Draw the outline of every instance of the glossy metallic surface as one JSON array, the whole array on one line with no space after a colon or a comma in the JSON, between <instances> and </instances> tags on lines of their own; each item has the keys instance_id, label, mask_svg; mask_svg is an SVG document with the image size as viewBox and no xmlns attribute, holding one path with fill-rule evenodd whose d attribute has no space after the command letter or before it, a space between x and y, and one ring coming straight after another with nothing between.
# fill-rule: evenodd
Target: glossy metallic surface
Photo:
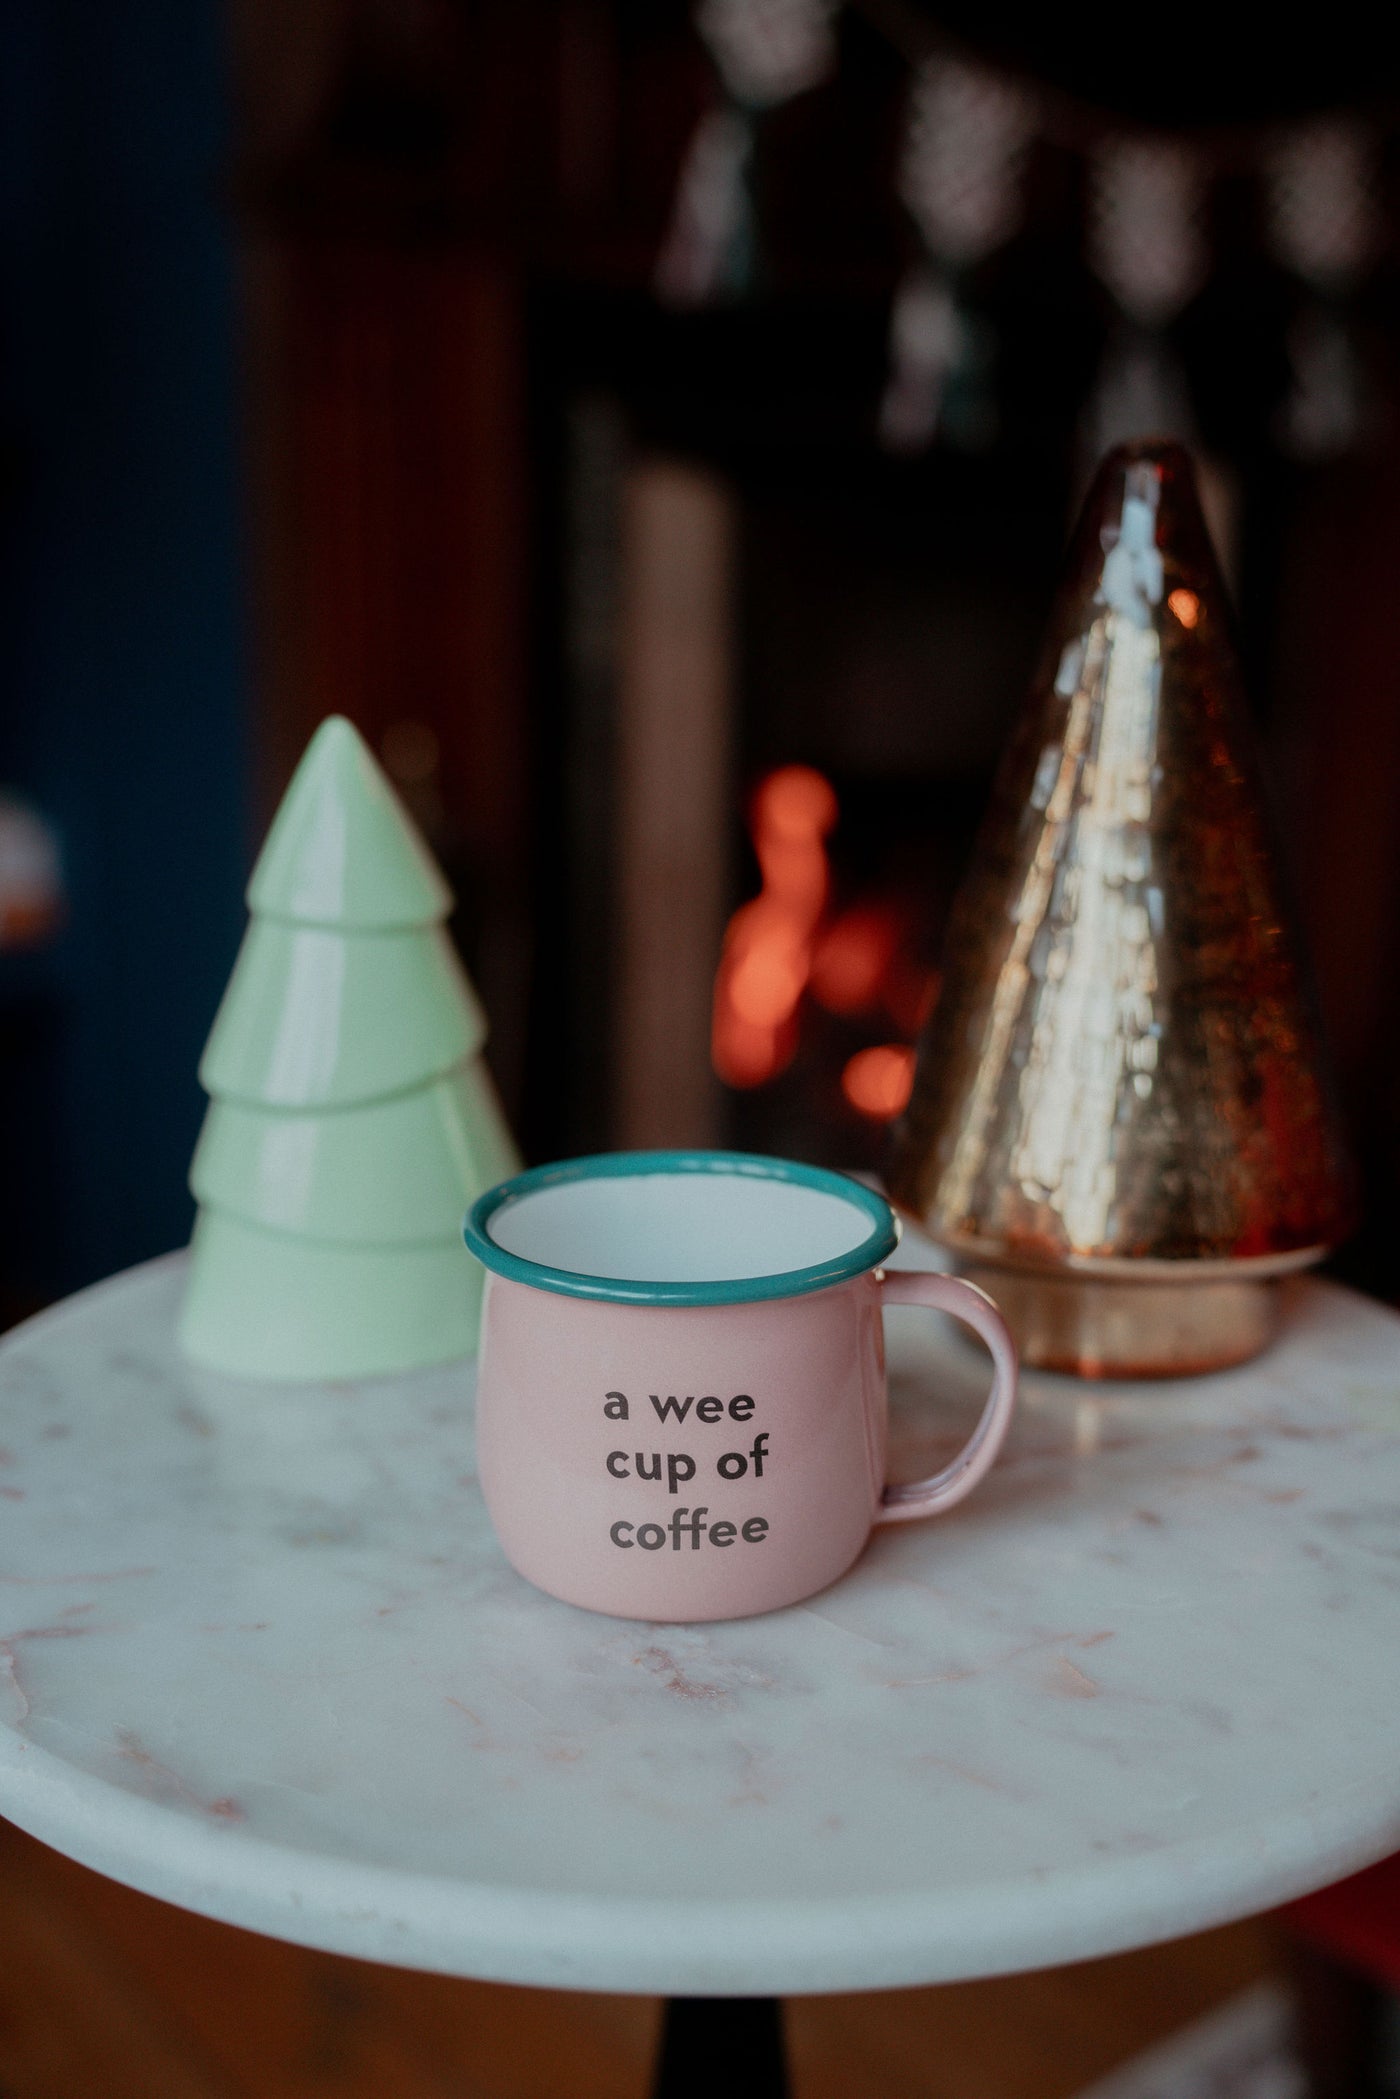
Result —
<instances>
[{"instance_id":1,"label":"glossy metallic surface","mask_svg":"<svg viewBox=\"0 0 1400 2099\"><path fill-rule=\"evenodd\" d=\"M1333 1245L1347 1227L1347 1180L1320 1072L1319 1048L1271 853L1224 597L1185 453L1167 445L1118 449L1103 464L1076 535L1042 666L1002 768L978 851L952 917L942 997L924 1041L911 1105L895 1136L890 1192L966 1263L1016 1271L1020 1283L999 1288L1030 1360L1094 1374L1204 1368L1250 1354L1266 1340L1268 1279ZM1162 1289L1128 1318L1115 1289L1150 1280ZM1216 1291L1194 1324L1174 1292L1192 1286Z\"/></svg>"},{"instance_id":2,"label":"glossy metallic surface","mask_svg":"<svg viewBox=\"0 0 1400 2099\"><path fill-rule=\"evenodd\" d=\"M1087 1376L1181 1376L1225 1367L1256 1355L1274 1337L1281 1312L1276 1279L1245 1274L1224 1281L1191 1274L1187 1281L1137 1281L1132 1261L1119 1262L1119 1276L1087 1276L1074 1269L1052 1272L962 1258L962 1273L993 1296L1014 1334L1022 1360L1035 1367Z\"/></svg>"}]
</instances>

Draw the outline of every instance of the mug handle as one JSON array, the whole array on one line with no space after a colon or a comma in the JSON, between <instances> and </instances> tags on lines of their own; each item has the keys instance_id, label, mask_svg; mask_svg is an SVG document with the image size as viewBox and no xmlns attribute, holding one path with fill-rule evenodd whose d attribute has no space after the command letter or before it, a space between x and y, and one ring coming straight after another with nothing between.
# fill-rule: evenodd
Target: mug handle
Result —
<instances>
[{"instance_id":1,"label":"mug handle","mask_svg":"<svg viewBox=\"0 0 1400 2099\"><path fill-rule=\"evenodd\" d=\"M917 1520L953 1507L977 1485L994 1463L1009 1429L1017 1391L1018 1362L1014 1343L1001 1313L987 1293L965 1280L934 1272L886 1271L880 1276L883 1304L915 1304L945 1311L976 1331L991 1352L994 1368L993 1385L979 1421L966 1445L941 1471L919 1482L886 1486L875 1519L876 1524Z\"/></svg>"}]
</instances>

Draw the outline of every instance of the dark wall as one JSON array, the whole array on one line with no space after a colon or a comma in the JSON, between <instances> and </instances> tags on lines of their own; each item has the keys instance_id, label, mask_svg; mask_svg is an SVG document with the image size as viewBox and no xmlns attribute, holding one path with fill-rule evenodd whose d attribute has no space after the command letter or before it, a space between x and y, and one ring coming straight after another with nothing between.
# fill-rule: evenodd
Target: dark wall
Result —
<instances>
[{"instance_id":1,"label":"dark wall","mask_svg":"<svg viewBox=\"0 0 1400 2099\"><path fill-rule=\"evenodd\" d=\"M247 847L244 677L240 628L232 241L221 191L225 161L224 12L205 0L7 0L0 32L0 781L34 802L59 828L69 893L66 929L47 949L0 960L0 1289L47 1296L182 1241L192 1213L183 1181L201 1110L195 1064L239 938Z\"/></svg>"}]
</instances>

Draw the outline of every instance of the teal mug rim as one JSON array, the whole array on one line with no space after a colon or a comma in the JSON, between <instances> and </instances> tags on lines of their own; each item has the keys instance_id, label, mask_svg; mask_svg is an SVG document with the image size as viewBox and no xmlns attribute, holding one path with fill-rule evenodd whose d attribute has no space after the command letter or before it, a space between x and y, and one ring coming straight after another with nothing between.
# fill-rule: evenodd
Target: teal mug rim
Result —
<instances>
[{"instance_id":1,"label":"teal mug rim","mask_svg":"<svg viewBox=\"0 0 1400 2099\"><path fill-rule=\"evenodd\" d=\"M529 1169L495 1185L476 1200L463 1222L465 1245L486 1268L512 1281L566 1296L642 1306L714 1306L768 1301L813 1293L853 1279L881 1263L899 1243L901 1224L886 1199L854 1178L836 1171L774 1157L733 1151L689 1149L614 1152L590 1155ZM552 1267L509 1252L490 1236L489 1222L503 1207L543 1189L584 1179L718 1173L785 1182L833 1195L865 1213L872 1225L864 1241L829 1261L765 1275L701 1282L622 1279Z\"/></svg>"}]
</instances>

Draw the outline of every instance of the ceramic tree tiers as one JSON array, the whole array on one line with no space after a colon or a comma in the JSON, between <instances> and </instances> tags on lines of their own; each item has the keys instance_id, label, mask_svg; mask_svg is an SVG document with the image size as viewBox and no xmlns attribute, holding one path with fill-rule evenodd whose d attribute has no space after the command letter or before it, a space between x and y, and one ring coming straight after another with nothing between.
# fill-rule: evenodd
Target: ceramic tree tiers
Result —
<instances>
[{"instance_id":1,"label":"ceramic tree tiers","mask_svg":"<svg viewBox=\"0 0 1400 2099\"><path fill-rule=\"evenodd\" d=\"M194 1358L233 1375L286 1379L370 1376L450 1360L474 1349L482 1273L460 1240L461 1216L478 1194L519 1165L482 1057L486 1020L443 927L452 896L386 780L351 723L332 716L314 736L274 822L248 888L251 921L199 1067L211 1101L189 1176L199 1207L181 1335Z\"/></svg>"}]
</instances>

